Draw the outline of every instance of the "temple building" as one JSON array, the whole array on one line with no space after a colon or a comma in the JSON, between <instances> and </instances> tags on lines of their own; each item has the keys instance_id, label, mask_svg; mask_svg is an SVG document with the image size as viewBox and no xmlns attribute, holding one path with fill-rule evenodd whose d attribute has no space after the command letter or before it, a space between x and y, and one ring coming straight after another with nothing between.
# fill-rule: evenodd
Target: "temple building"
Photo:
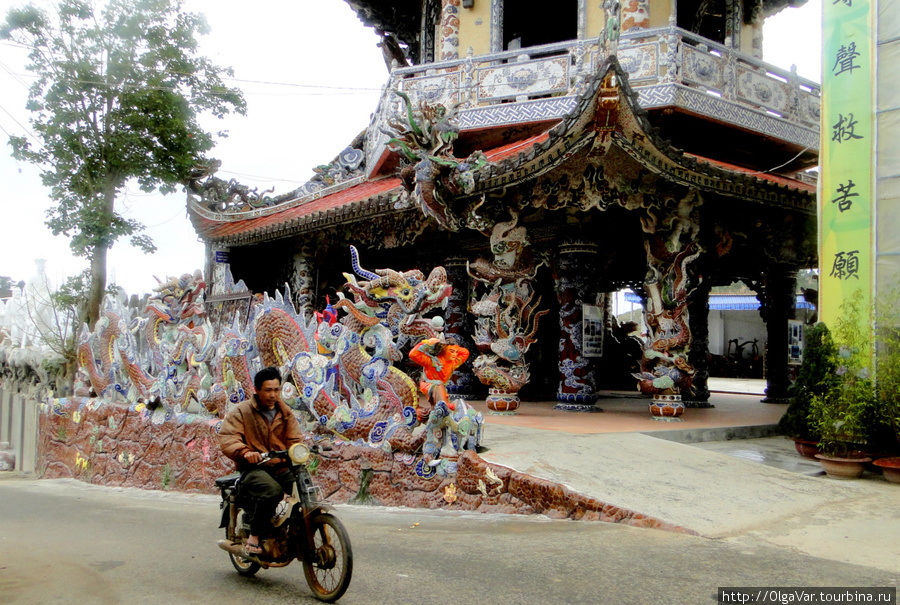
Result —
<instances>
[{"instance_id":1,"label":"temple building","mask_svg":"<svg viewBox=\"0 0 900 605\"><path fill-rule=\"evenodd\" d=\"M254 292L273 292L289 285L294 306L311 316L339 293L352 266L369 271L445 268L455 289L444 315L447 335L473 352L448 387L455 396L487 397L490 410L514 412L519 399L558 400L560 410L592 411L601 388L636 388L653 397L653 415L676 418L686 406L707 406L709 289L742 281L757 294L766 328L765 358L768 399L784 400L789 382L789 320L794 319L797 271L816 266L816 183L805 171L819 163L819 85L761 61L763 19L803 0L644 0L612 1L560 0L540 9L502 0L347 0L363 22L377 30L390 75L369 126L307 184L283 195L265 195L213 176L215 167L199 170L189 189L188 209L195 229L206 245L208 282L214 287L239 278ZM641 300L645 331L638 339L612 317L611 295L629 287ZM227 299L227 287L209 295Z\"/></svg>"}]
</instances>

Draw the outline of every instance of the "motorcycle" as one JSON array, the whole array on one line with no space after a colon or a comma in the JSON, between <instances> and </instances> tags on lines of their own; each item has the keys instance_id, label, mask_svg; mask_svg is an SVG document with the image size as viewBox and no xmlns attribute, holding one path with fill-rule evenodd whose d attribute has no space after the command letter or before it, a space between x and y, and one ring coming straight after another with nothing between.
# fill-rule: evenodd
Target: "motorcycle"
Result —
<instances>
[{"instance_id":1,"label":"motorcycle","mask_svg":"<svg viewBox=\"0 0 900 605\"><path fill-rule=\"evenodd\" d=\"M249 524L244 521L244 512L240 488L240 473L235 473L216 479L215 484L220 489L222 514L220 527L226 529L226 539L218 541L217 545L228 553L232 564L240 575L250 578L261 569L288 566L295 558L302 562L307 582L315 597L326 602L334 602L344 594L351 580L353 561L351 545L346 529L333 513L331 507L319 498L307 467L311 454L318 453L318 447L309 448L302 444L294 444L289 450L273 451L263 455L263 460L282 459L288 461L296 479L291 497L286 500L291 508L289 514L276 521L271 535L259 541L263 551L257 556L245 552L245 545L250 533Z\"/></svg>"}]
</instances>

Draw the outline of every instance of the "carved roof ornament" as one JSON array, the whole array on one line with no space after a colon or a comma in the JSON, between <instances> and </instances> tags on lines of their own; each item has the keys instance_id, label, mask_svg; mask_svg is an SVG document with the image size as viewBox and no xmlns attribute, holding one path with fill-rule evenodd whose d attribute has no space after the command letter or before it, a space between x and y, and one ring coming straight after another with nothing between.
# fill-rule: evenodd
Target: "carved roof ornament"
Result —
<instances>
[{"instance_id":1,"label":"carved roof ornament","mask_svg":"<svg viewBox=\"0 0 900 605\"><path fill-rule=\"evenodd\" d=\"M457 198L469 194L474 186L473 172L487 163L484 153L477 151L464 159L453 156L453 143L458 137L459 130L455 120L459 104L448 108L443 105L420 102L418 108L414 108L409 96L399 90L394 93L404 100L405 116L392 116L383 132L391 137L387 143L388 148L398 153L406 163L400 170L400 177L404 187L410 192L425 215L432 218L444 229L458 231L465 222L465 218L453 209L453 203Z\"/></svg>"},{"instance_id":2,"label":"carved roof ornament","mask_svg":"<svg viewBox=\"0 0 900 605\"><path fill-rule=\"evenodd\" d=\"M322 190L359 179L365 172L365 155L362 148L365 133L361 134L330 163L313 168L314 175L310 180L293 191L275 196L268 195L274 192L274 187L260 193L256 187L251 188L234 179L225 180L214 175L221 166L221 162L217 160L196 166L189 178L187 188L190 200L201 208L216 214L240 214L273 207L305 197Z\"/></svg>"}]
</instances>

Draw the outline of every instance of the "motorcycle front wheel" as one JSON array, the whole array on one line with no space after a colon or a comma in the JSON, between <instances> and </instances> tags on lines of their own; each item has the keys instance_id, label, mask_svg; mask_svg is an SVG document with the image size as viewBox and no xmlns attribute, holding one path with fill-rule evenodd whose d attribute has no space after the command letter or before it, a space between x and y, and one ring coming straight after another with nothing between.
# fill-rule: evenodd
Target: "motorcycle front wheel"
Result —
<instances>
[{"instance_id":1,"label":"motorcycle front wheel","mask_svg":"<svg viewBox=\"0 0 900 605\"><path fill-rule=\"evenodd\" d=\"M260 564L254 561L229 553L229 557L233 566L241 576L250 577L255 575L261 568Z\"/></svg>"},{"instance_id":2,"label":"motorcycle front wheel","mask_svg":"<svg viewBox=\"0 0 900 605\"><path fill-rule=\"evenodd\" d=\"M327 602L334 602L344 594L351 580L353 563L352 551L348 535L342 523L330 513L320 513L311 522L314 550L303 562L304 572L309 586L318 599Z\"/></svg>"}]
</instances>

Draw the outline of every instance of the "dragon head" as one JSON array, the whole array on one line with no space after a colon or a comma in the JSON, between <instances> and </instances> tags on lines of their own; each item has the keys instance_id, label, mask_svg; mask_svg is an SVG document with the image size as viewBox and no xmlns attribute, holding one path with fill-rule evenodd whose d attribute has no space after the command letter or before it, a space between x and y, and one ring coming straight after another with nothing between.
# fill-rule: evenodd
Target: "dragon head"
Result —
<instances>
[{"instance_id":1,"label":"dragon head","mask_svg":"<svg viewBox=\"0 0 900 605\"><path fill-rule=\"evenodd\" d=\"M382 320L387 322L395 335L401 333L412 336L435 337L435 331L430 321L420 316L440 307L446 307L453 286L448 281L446 270L442 267L435 267L426 279L421 271L415 270L400 272L390 269L380 269L375 272L366 271L359 266L357 250L351 247L354 270L359 277L368 278L364 281L359 281L353 276L345 274L348 279L346 286L356 296L356 306L363 304L373 308Z\"/></svg>"}]
</instances>

